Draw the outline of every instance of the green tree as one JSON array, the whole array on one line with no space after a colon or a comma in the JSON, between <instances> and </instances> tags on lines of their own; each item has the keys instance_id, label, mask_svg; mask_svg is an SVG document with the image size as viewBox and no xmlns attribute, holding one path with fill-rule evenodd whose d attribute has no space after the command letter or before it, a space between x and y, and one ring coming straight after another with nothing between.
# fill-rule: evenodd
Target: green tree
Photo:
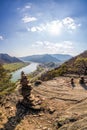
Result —
<instances>
[{"instance_id":1,"label":"green tree","mask_svg":"<svg viewBox=\"0 0 87 130\"><path fill-rule=\"evenodd\" d=\"M61 76L66 73L67 73L68 69L67 65L65 64L61 65L61 66L57 71L57 75Z\"/></svg>"},{"instance_id":2,"label":"green tree","mask_svg":"<svg viewBox=\"0 0 87 130\"><path fill-rule=\"evenodd\" d=\"M11 75L5 70L1 64L0 65L0 95L6 94L10 92L15 88L15 84L11 82Z\"/></svg>"},{"instance_id":3,"label":"green tree","mask_svg":"<svg viewBox=\"0 0 87 130\"><path fill-rule=\"evenodd\" d=\"M74 65L75 65L75 70L76 68L77 73L87 75L87 58L83 58L79 57L81 58L77 58Z\"/></svg>"}]
</instances>

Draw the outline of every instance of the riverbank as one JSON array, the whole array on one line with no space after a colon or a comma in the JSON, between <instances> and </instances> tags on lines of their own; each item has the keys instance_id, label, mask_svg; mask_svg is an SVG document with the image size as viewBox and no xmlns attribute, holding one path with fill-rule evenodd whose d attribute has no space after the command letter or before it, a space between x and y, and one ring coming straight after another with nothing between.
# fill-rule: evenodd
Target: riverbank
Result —
<instances>
[{"instance_id":1,"label":"riverbank","mask_svg":"<svg viewBox=\"0 0 87 130\"><path fill-rule=\"evenodd\" d=\"M12 75L12 79L10 79L14 82L15 82L20 79L21 70L22 72L23 70L25 74L28 74L36 70L39 63L37 63L31 62L30 64L24 67L22 67L22 68L17 70L17 71L11 73Z\"/></svg>"},{"instance_id":2,"label":"riverbank","mask_svg":"<svg viewBox=\"0 0 87 130\"><path fill-rule=\"evenodd\" d=\"M18 70L26 66L30 65L30 63L28 62L16 62L18 63L13 63L5 64L3 65L4 69L10 72L13 72Z\"/></svg>"}]
</instances>

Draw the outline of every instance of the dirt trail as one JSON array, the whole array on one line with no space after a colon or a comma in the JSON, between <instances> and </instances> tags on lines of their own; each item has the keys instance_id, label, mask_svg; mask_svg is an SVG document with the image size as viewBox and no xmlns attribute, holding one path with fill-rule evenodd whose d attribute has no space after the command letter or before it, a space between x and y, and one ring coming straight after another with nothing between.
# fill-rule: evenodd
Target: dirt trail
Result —
<instances>
[{"instance_id":1,"label":"dirt trail","mask_svg":"<svg viewBox=\"0 0 87 130\"><path fill-rule=\"evenodd\" d=\"M87 113L87 93L86 86L87 85L83 86L79 84L79 79L75 79L75 86L73 87L70 83L70 78L68 77L61 77L48 81L42 82L42 84L38 86L33 86L32 94L36 97L40 97L42 100L42 107L46 108L43 110L45 111L34 111L30 110L25 112L24 108L18 109L16 108L18 107L14 104L20 99L21 99L21 96L20 96L13 94L14 97L13 100L9 100L13 96L9 97L7 105L8 106L2 106L0 109L0 128L4 128L1 130L5 130L5 129L8 124L8 130L51 130L87 130L87 124L86 126L87 117L86 119ZM10 129L10 124L13 123L14 127L11 127ZM18 113L17 109L18 110L20 111ZM18 115L16 114L20 114L21 115Z\"/></svg>"}]
</instances>

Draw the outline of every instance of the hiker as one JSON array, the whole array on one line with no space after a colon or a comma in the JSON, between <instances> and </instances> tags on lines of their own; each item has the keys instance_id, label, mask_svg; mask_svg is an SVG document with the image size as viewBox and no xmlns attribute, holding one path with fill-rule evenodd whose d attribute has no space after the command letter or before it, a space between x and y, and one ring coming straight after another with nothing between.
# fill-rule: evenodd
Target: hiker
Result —
<instances>
[{"instance_id":1,"label":"hiker","mask_svg":"<svg viewBox=\"0 0 87 130\"><path fill-rule=\"evenodd\" d=\"M71 78L71 84L73 90L75 86L74 79L74 78Z\"/></svg>"},{"instance_id":2,"label":"hiker","mask_svg":"<svg viewBox=\"0 0 87 130\"><path fill-rule=\"evenodd\" d=\"M84 79L84 77L82 76L79 81L80 84L85 84Z\"/></svg>"},{"instance_id":3,"label":"hiker","mask_svg":"<svg viewBox=\"0 0 87 130\"><path fill-rule=\"evenodd\" d=\"M71 79L71 83L73 86L74 82L74 79L72 77Z\"/></svg>"}]
</instances>

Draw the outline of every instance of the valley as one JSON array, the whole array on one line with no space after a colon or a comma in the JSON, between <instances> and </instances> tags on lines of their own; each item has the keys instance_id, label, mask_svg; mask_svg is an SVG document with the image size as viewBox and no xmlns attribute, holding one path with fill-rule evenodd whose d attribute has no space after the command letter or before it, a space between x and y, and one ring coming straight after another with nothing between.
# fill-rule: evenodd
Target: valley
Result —
<instances>
[{"instance_id":1,"label":"valley","mask_svg":"<svg viewBox=\"0 0 87 130\"><path fill-rule=\"evenodd\" d=\"M30 97L29 97L33 103L30 106L25 102L28 105L26 106L21 102L24 100L21 94L21 89L20 80L16 82L14 88L12 83L10 87L9 87L7 81L4 77L2 80L2 84L3 88L0 88L2 91L1 90L0 101L0 129L3 130L29 130L27 129L34 130L86 130L87 126L87 76L85 75L84 75L85 83L80 85L79 81L82 75L86 74L86 70L87 58L86 60L87 51L86 51L81 54L67 61L59 66L54 66L56 65L52 62L48 63L44 63L44 64L40 63L35 71L29 74L28 70L26 70L29 83L29 84L32 88ZM71 84L71 78L74 78L74 84ZM6 72L4 71L1 65L1 71ZM19 74L20 76L21 70L21 69L20 69ZM7 74L3 73L7 76L8 76L8 72ZM33 69L36 66L32 66ZM3 81L5 81L5 85L4 83ZM5 87L6 82L7 84ZM30 63L29 68L31 64ZM9 66L12 64L8 65Z\"/></svg>"},{"instance_id":2,"label":"valley","mask_svg":"<svg viewBox=\"0 0 87 130\"><path fill-rule=\"evenodd\" d=\"M16 63L12 63L6 64L3 65L4 69L8 70L10 72L16 71L17 70L30 64L31 63L25 62L20 62Z\"/></svg>"}]
</instances>

